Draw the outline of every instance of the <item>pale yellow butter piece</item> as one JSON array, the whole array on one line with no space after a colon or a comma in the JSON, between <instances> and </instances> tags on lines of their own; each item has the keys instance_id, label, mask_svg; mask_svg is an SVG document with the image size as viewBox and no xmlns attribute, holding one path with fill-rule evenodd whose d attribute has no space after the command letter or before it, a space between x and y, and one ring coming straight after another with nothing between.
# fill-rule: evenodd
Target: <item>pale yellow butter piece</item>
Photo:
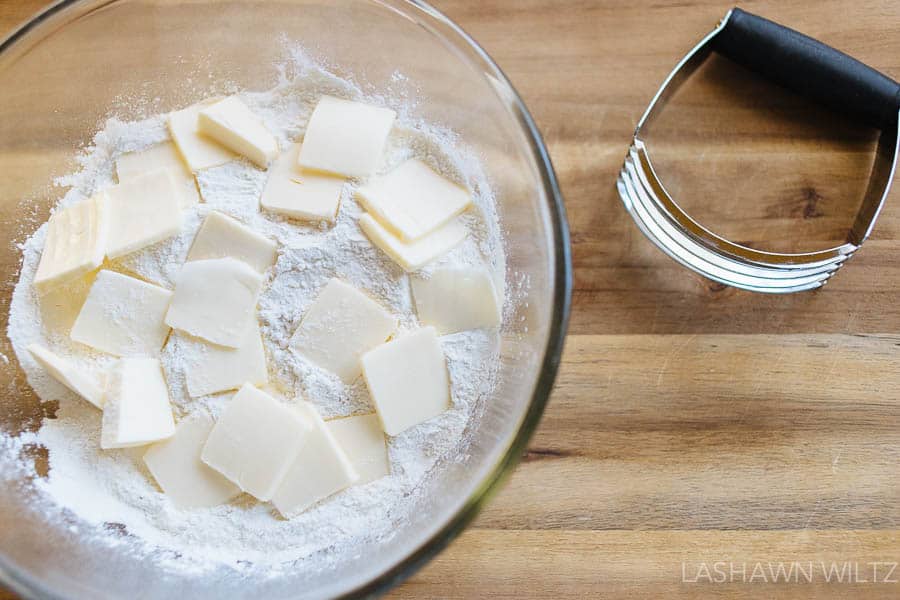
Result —
<instances>
[{"instance_id":1,"label":"pale yellow butter piece","mask_svg":"<svg viewBox=\"0 0 900 600\"><path fill-rule=\"evenodd\" d=\"M198 115L198 126L200 133L216 141L230 150L247 158L264 169L278 154L278 143L259 118L243 103L236 97L232 96L202 108Z\"/></svg>"},{"instance_id":2,"label":"pale yellow butter piece","mask_svg":"<svg viewBox=\"0 0 900 600\"><path fill-rule=\"evenodd\" d=\"M326 421L326 426L331 433L338 445L344 452L355 470L359 474L359 478L353 485L361 485L375 480L390 474L390 464L384 434L377 414L353 416Z\"/></svg>"},{"instance_id":3,"label":"pale yellow butter piece","mask_svg":"<svg viewBox=\"0 0 900 600\"><path fill-rule=\"evenodd\" d=\"M68 335L86 299L98 272L93 270L89 274L59 285L40 295L37 300L40 306L40 315L45 329L54 335Z\"/></svg>"},{"instance_id":4,"label":"pale yellow butter piece","mask_svg":"<svg viewBox=\"0 0 900 600\"><path fill-rule=\"evenodd\" d=\"M234 154L219 144L200 133L198 125L198 116L200 111L207 106L218 101L218 99L211 99L204 102L170 113L168 119L169 131L182 157L191 171L195 173L200 170L229 162L235 158Z\"/></svg>"},{"instance_id":5,"label":"pale yellow butter piece","mask_svg":"<svg viewBox=\"0 0 900 600\"><path fill-rule=\"evenodd\" d=\"M247 331L244 340L238 348L230 348L204 342L198 339L183 339L182 343L190 345L192 350L187 353L185 374L187 389L192 398L239 388L245 383L251 383L255 385L263 385L268 383L266 357L258 325L255 319Z\"/></svg>"},{"instance_id":6,"label":"pale yellow butter piece","mask_svg":"<svg viewBox=\"0 0 900 600\"><path fill-rule=\"evenodd\" d=\"M413 275L410 280L418 318L422 324L434 326L441 335L473 329L499 327L501 319L500 307L492 278L484 269L470 268L442 268L434 271L428 278Z\"/></svg>"},{"instance_id":7,"label":"pale yellow butter piece","mask_svg":"<svg viewBox=\"0 0 900 600\"><path fill-rule=\"evenodd\" d=\"M270 166L267 182L261 197L261 206L269 211L297 219L317 221L323 220L334 223L340 203L342 189L345 182L344 178L301 169L297 164L300 144L294 144L279 156Z\"/></svg>"},{"instance_id":8,"label":"pale yellow butter piece","mask_svg":"<svg viewBox=\"0 0 900 600\"><path fill-rule=\"evenodd\" d=\"M215 423L211 417L203 412L188 417L177 425L174 435L166 440L153 444L144 455L143 460L156 481L177 508L196 508L216 506L227 502L242 492L238 487L201 461L201 452Z\"/></svg>"},{"instance_id":9,"label":"pale yellow butter piece","mask_svg":"<svg viewBox=\"0 0 900 600\"><path fill-rule=\"evenodd\" d=\"M405 242L415 241L441 227L468 208L472 202L470 194L464 189L435 172L423 162L417 159L410 159L387 174L374 178L358 189L356 195L368 212Z\"/></svg>"},{"instance_id":10,"label":"pale yellow butter piece","mask_svg":"<svg viewBox=\"0 0 900 600\"><path fill-rule=\"evenodd\" d=\"M450 401L450 385L445 358L434 328L426 327L377 347L362 356L362 370L371 398L374 403L385 433L395 436L416 425L441 414L448 409Z\"/></svg>"},{"instance_id":11,"label":"pale yellow butter piece","mask_svg":"<svg viewBox=\"0 0 900 600\"><path fill-rule=\"evenodd\" d=\"M165 318L166 324L212 343L234 348L241 346L253 321L258 296L262 286L263 279L260 273L242 261L230 257L186 262L177 277L174 294Z\"/></svg>"},{"instance_id":12,"label":"pale yellow butter piece","mask_svg":"<svg viewBox=\"0 0 900 600\"><path fill-rule=\"evenodd\" d=\"M72 328L70 336L73 340L117 356L134 355L156 355L162 347L169 332L164 320L172 295L171 291L110 270L101 270L95 280Z\"/></svg>"},{"instance_id":13,"label":"pale yellow butter piece","mask_svg":"<svg viewBox=\"0 0 900 600\"><path fill-rule=\"evenodd\" d=\"M385 145L396 115L393 110L323 95L315 108L308 123L298 161L300 167L348 177L367 177L376 171L381 163Z\"/></svg>"},{"instance_id":14,"label":"pale yellow butter piece","mask_svg":"<svg viewBox=\"0 0 900 600\"><path fill-rule=\"evenodd\" d=\"M167 141L142 150L125 154L119 157L116 161L117 176L120 183L128 181L157 170L168 170L178 184L181 193L180 202L181 208L187 208L200 202L200 195L193 175L181 157L173 142Z\"/></svg>"},{"instance_id":15,"label":"pale yellow butter piece","mask_svg":"<svg viewBox=\"0 0 900 600\"><path fill-rule=\"evenodd\" d=\"M69 361L55 354L49 350L37 344L30 344L27 349L37 363L55 379L66 387L86 400L96 407L102 410L105 399L103 386L98 378L91 373L79 369Z\"/></svg>"},{"instance_id":16,"label":"pale yellow butter piece","mask_svg":"<svg viewBox=\"0 0 900 600\"><path fill-rule=\"evenodd\" d=\"M450 251L464 240L467 234L467 229L459 220L455 219L424 237L414 242L404 242L385 228L369 214L363 214L358 221L362 230L372 242L389 256L407 272L414 272L437 258Z\"/></svg>"},{"instance_id":17,"label":"pale yellow butter piece","mask_svg":"<svg viewBox=\"0 0 900 600\"><path fill-rule=\"evenodd\" d=\"M387 340L396 329L397 320L376 302L352 286L333 278L325 286L304 315L298 328L292 336L290 344L302 355L319 366L334 373L345 383L350 383L360 375L359 359L362 354Z\"/></svg>"},{"instance_id":18,"label":"pale yellow butter piece","mask_svg":"<svg viewBox=\"0 0 900 600\"><path fill-rule=\"evenodd\" d=\"M106 449L139 446L171 437L175 429L167 387L159 360L149 358L124 358L119 360L110 373L106 402L104 406L101 433L101 448Z\"/></svg>"},{"instance_id":19,"label":"pale yellow butter piece","mask_svg":"<svg viewBox=\"0 0 900 600\"><path fill-rule=\"evenodd\" d=\"M304 444L272 498L272 503L284 517L290 518L302 512L314 504L354 484L359 477L346 455L338 444L320 416L313 406L306 402L301 402L297 409L312 423L312 428L306 436Z\"/></svg>"},{"instance_id":20,"label":"pale yellow butter piece","mask_svg":"<svg viewBox=\"0 0 900 600\"><path fill-rule=\"evenodd\" d=\"M171 173L166 170L158 170L134 178L107 189L109 216L109 233L106 250L106 255L110 258L116 258L143 248L178 234L181 230L182 220L180 192Z\"/></svg>"},{"instance_id":21,"label":"pale yellow butter piece","mask_svg":"<svg viewBox=\"0 0 900 600\"><path fill-rule=\"evenodd\" d=\"M109 221L105 194L101 193L92 198L59 210L51 216L48 222L44 246L33 284L39 293L44 294L54 287L77 278L99 267L105 254L109 229Z\"/></svg>"},{"instance_id":22,"label":"pale yellow butter piece","mask_svg":"<svg viewBox=\"0 0 900 600\"><path fill-rule=\"evenodd\" d=\"M214 210L205 219L193 242L187 257L187 261L229 257L241 260L260 272L264 272L275 263L277 255L277 246L274 241L262 235L231 217Z\"/></svg>"},{"instance_id":23,"label":"pale yellow butter piece","mask_svg":"<svg viewBox=\"0 0 900 600\"><path fill-rule=\"evenodd\" d=\"M271 500L304 444L313 424L298 410L280 402L249 384L245 384L234 396L216 422L201 453L201 460L248 493L262 501Z\"/></svg>"}]
</instances>

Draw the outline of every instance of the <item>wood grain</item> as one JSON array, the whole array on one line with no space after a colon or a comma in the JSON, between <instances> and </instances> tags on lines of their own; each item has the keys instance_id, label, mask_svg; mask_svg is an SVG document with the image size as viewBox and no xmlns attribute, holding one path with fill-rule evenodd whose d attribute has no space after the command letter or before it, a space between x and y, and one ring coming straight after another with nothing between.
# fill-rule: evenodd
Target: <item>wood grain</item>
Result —
<instances>
[{"instance_id":1,"label":"wood grain","mask_svg":"<svg viewBox=\"0 0 900 600\"><path fill-rule=\"evenodd\" d=\"M428 568L400 588L394 597L429 598L582 598L593 597L652 598L765 598L770 599L839 597L896 598L896 584L884 581L889 568L872 565L896 550L896 542L879 532L865 531L643 531L509 531L477 528L470 531ZM721 575L710 575L729 583L699 584L696 579L706 579L699 564L709 564L713 574L718 560ZM843 573L844 582L838 583L836 573ZM784 565L784 575L779 575L778 564ZM809 576L801 575L798 568L802 568ZM846 556L860 557L848 562Z\"/></svg>"},{"instance_id":2,"label":"wood grain","mask_svg":"<svg viewBox=\"0 0 900 600\"><path fill-rule=\"evenodd\" d=\"M521 466L471 529L391 596L396 598L563 597L895 598L900 584L865 577L869 562L900 562L900 402L897 369L900 340L900 203L893 194L870 241L823 291L785 297L759 296L723 287L689 273L665 257L639 234L622 208L613 184L636 120L671 67L732 5L721 0L593 1L438 0L434 3L475 37L506 71L525 99L545 137L563 189L572 230L575 277L574 310L566 352L553 400ZM659 131L660 167L678 197L706 223L731 237L764 248L814 248L841 240L857 206L870 161L874 135L751 79L722 62L709 65L676 99ZM900 4L883 0L794 2L742 1L744 8L790 25L848 52L896 78L900 76ZM819 570L811 582L694 581L698 565L720 561L749 571L757 563L856 563L858 576L851 582L828 582ZM43 0L0 1L0 28L5 31L43 4Z\"/></svg>"}]
</instances>

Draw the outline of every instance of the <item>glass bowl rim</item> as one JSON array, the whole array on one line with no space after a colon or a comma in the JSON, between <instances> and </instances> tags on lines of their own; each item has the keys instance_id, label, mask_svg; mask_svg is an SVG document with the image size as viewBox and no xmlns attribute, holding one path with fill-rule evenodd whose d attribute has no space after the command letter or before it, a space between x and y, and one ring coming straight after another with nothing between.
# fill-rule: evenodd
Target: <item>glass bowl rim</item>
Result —
<instances>
[{"instance_id":1,"label":"glass bowl rim","mask_svg":"<svg viewBox=\"0 0 900 600\"><path fill-rule=\"evenodd\" d=\"M548 150L534 120L518 92L502 70L483 48L455 22L423 0L399 0L424 12L447 29L449 36L430 28L431 33L469 51L467 58L476 62L485 74L492 76L512 101L511 108L528 141L532 155L539 169L543 187L549 202L552 240L554 275L550 326L537 380L525 415L517 431L501 457L457 511L444 525L399 562L371 580L344 594L344 598L380 595L409 578L450 544L473 520L517 465L539 423L550 396L560 363L570 314L573 279L569 231L563 199ZM0 581L12 591L24 597L57 597L40 582L0 555ZM58 0L31 17L0 42L0 56L45 21L66 10L91 0ZM109 5L120 0L109 0ZM380 0L370 0L380 4Z\"/></svg>"}]
</instances>

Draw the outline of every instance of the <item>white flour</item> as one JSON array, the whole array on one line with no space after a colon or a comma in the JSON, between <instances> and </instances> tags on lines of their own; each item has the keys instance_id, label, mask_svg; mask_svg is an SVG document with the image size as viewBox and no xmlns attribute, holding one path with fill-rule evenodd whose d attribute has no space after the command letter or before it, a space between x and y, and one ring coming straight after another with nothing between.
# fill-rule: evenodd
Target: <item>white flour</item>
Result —
<instances>
[{"instance_id":1,"label":"white flour","mask_svg":"<svg viewBox=\"0 0 900 600\"><path fill-rule=\"evenodd\" d=\"M465 452L466 434L493 388L498 358L497 332L471 331L442 338L451 377L453 404L448 412L388 441L393 474L374 482L343 491L290 521L279 518L270 507L243 496L233 503L209 509L176 510L157 488L140 460L144 449L99 451L100 413L47 376L24 350L33 341L72 357L85 369L103 369L113 359L72 343L66 334L87 290L83 283L39 301L31 286L47 227L43 226L23 246L23 267L13 296L8 334L31 385L44 401L59 400L56 419L45 419L40 431L13 438L0 436L0 482L32 467L22 448L36 443L49 449L50 477L34 479L46 500L48 520L63 523L61 507L75 515L79 532L112 545L133 544L134 551L165 563L166 568L201 571L225 564L237 569L310 568L338 560L362 540L387 538L402 525L415 500L417 488L424 477ZM402 330L417 327L408 279L404 272L366 239L355 222L362 211L352 198L351 185L345 187L337 223L332 227L287 220L258 211L258 199L267 175L246 162L237 161L198 174L198 183L206 202L186 211L183 234L107 265L169 288L205 215L211 210L224 211L279 242L279 261L269 273L259 304L259 319L266 347L272 390L288 401L300 395L315 404L325 418L373 411L363 381L348 386L296 354L287 343L305 310L329 277L339 277L370 294L399 317ZM453 135L409 118L401 106L383 170L414 154L474 191L476 209L465 218L471 234L465 243L425 270L444 264L483 265L503 279L504 261L500 232L490 188L477 160L462 151ZM316 100L325 93L360 99L359 89L300 58L283 70L280 84L269 92L240 94L284 145L299 138ZM131 124L111 119L80 160L82 170L57 182L71 187L61 204L78 201L114 183L114 158L168 138L162 116ZM177 418L201 409L215 413L231 398L231 393L190 400L183 378L197 344L173 332L161 356Z\"/></svg>"}]
</instances>

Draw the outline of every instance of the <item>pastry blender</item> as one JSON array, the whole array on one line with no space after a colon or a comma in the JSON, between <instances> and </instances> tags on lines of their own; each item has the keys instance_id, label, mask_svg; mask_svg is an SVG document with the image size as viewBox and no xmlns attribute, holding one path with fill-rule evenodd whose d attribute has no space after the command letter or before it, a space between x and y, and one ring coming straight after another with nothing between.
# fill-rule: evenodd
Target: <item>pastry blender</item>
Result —
<instances>
[{"instance_id":1,"label":"pastry blender","mask_svg":"<svg viewBox=\"0 0 900 600\"><path fill-rule=\"evenodd\" d=\"M736 8L728 13L718 26L682 59L664 82L639 121L617 183L619 195L641 231L661 249L678 262L704 276L724 284L758 292L789 293L821 287L868 238L888 194L896 165L898 145L898 111L900 107L900 84L858 61L809 37L760 17ZM881 131L869 182L859 211L844 243L835 247L807 253L782 253L761 251L725 239L713 233L688 215L668 192L653 167L646 135L667 100L713 51L756 72L766 78Z\"/></svg>"}]
</instances>

